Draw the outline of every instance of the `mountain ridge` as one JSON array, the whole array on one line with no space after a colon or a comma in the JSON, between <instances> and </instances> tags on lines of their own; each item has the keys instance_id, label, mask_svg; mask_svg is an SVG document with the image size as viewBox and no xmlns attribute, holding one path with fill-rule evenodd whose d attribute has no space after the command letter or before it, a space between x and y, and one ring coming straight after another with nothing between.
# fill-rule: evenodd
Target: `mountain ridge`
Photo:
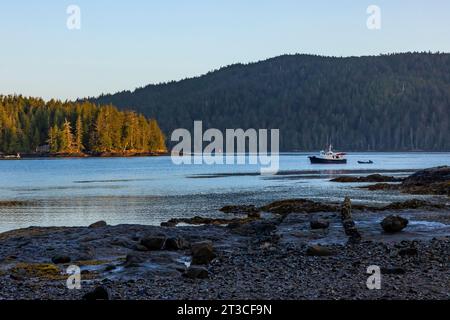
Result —
<instances>
[{"instance_id":1,"label":"mountain ridge","mask_svg":"<svg viewBox=\"0 0 450 320\"><path fill-rule=\"evenodd\" d=\"M138 88L86 99L92 102L103 104L111 103L122 109L133 109L157 120L168 137L175 128L191 129L194 120L203 120L204 127L229 128L280 128L282 151L319 149L331 139L339 149L358 151L406 151L410 150L441 151L450 151L449 125L450 121L450 53L418 53L414 52L357 57L330 57L304 54L284 55L256 62L233 64L196 77L159 84L152 84Z\"/></svg>"}]
</instances>

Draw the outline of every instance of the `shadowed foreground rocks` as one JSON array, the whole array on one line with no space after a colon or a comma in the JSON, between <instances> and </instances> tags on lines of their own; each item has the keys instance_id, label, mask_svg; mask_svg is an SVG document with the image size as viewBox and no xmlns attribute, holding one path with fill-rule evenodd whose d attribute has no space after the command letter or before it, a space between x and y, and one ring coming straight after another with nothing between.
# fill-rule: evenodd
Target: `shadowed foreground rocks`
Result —
<instances>
[{"instance_id":1,"label":"shadowed foreground rocks","mask_svg":"<svg viewBox=\"0 0 450 320\"><path fill-rule=\"evenodd\" d=\"M247 207L243 217L214 223L179 227L171 225L165 227L134 225L111 226L101 222L94 227L59 227L41 228L33 227L0 234L0 299L223 299L450 299L450 289L446 280L450 271L450 220L448 208L393 209L403 206L391 205L390 209L372 210L366 207L352 206L349 198L340 204L324 204L302 199L275 202L260 208ZM377 264L383 272L382 290L368 290L365 284L368 276L367 267ZM66 287L67 269L71 264L81 268L81 290L70 290ZM386 233L379 221L390 221L390 228L397 228L395 233ZM255 211L265 213L259 217L254 216ZM408 219L409 224L401 223L403 218Z\"/></svg>"},{"instance_id":2,"label":"shadowed foreground rocks","mask_svg":"<svg viewBox=\"0 0 450 320\"><path fill-rule=\"evenodd\" d=\"M197 217L185 219L173 219L159 226L128 225L113 226L102 220L87 227L31 227L0 234L0 299L240 299L450 299L450 287L448 281L450 270L450 212L447 197L430 197L425 199L416 199L379 206L352 204L350 199L333 203L323 203L307 199L290 199L276 201L260 207L253 205L230 205L220 209L229 215L228 219ZM449 194L449 166L419 171L397 184L384 183L383 187L414 193ZM379 266L383 275L381 290L367 290L367 268L374 265ZM79 267L81 274L81 289L69 290L66 285L69 275L66 269L72 265ZM14 202L0 205L19 205Z\"/></svg>"}]
</instances>

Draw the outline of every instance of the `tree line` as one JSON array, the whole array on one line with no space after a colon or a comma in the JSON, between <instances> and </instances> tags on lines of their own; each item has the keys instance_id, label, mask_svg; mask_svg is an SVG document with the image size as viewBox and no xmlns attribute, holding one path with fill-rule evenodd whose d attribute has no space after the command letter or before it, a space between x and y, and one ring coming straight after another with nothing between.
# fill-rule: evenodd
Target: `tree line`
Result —
<instances>
[{"instance_id":1,"label":"tree line","mask_svg":"<svg viewBox=\"0 0 450 320\"><path fill-rule=\"evenodd\" d=\"M139 88L134 91L125 91L110 95L104 95L88 100L98 103L112 103L120 108L133 106L135 110L158 120L165 132L170 132L176 128L192 128L194 120L202 120L205 128L253 128L280 129L280 146L282 151L307 150L318 150L331 141L338 149L352 151L407 151L411 150L450 151L450 54L436 53L403 53L375 56L338 58L308 55L286 55L251 64L237 64L220 69L199 77Z\"/></svg>"},{"instance_id":2,"label":"tree line","mask_svg":"<svg viewBox=\"0 0 450 320\"><path fill-rule=\"evenodd\" d=\"M144 116L133 111L120 111L110 104L102 106L89 102L64 102L56 100L51 100L47 102L40 98L25 97L18 95L0 96L0 153L33 153L47 146L48 152L69 154L82 153L92 154L113 153L131 153L166 152L165 138L156 120L148 119Z\"/></svg>"}]
</instances>

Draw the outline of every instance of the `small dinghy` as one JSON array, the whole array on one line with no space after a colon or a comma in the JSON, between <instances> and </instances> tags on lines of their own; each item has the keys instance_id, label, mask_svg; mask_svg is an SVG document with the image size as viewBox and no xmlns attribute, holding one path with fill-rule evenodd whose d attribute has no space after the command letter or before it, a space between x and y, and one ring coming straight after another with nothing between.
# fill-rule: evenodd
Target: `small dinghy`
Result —
<instances>
[{"instance_id":1,"label":"small dinghy","mask_svg":"<svg viewBox=\"0 0 450 320\"><path fill-rule=\"evenodd\" d=\"M373 161L371 160L367 161L358 161L358 164L373 164Z\"/></svg>"}]
</instances>

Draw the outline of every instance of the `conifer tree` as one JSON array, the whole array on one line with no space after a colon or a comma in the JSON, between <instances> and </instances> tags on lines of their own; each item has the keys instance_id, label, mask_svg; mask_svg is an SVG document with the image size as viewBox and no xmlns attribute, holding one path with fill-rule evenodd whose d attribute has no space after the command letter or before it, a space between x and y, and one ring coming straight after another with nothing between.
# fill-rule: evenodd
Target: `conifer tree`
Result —
<instances>
[{"instance_id":1,"label":"conifer tree","mask_svg":"<svg viewBox=\"0 0 450 320\"><path fill-rule=\"evenodd\" d=\"M78 115L76 123L76 131L75 144L76 150L77 152L81 152L84 150L83 141L83 126L82 122L81 117L82 116Z\"/></svg>"},{"instance_id":2,"label":"conifer tree","mask_svg":"<svg viewBox=\"0 0 450 320\"><path fill-rule=\"evenodd\" d=\"M66 153L70 153L74 151L74 143L73 136L70 123L66 118L63 125L63 126L60 132L60 151Z\"/></svg>"},{"instance_id":3,"label":"conifer tree","mask_svg":"<svg viewBox=\"0 0 450 320\"><path fill-rule=\"evenodd\" d=\"M50 128L49 131L48 135L49 137L47 141L49 145L50 151L50 152L55 153L59 152L59 130L57 125L56 124Z\"/></svg>"}]
</instances>

